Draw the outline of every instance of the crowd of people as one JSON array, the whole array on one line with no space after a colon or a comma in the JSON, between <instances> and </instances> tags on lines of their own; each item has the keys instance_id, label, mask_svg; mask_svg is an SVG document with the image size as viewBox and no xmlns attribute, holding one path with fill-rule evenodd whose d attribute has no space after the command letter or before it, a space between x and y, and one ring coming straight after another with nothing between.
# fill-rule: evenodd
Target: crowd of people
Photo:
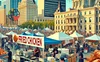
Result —
<instances>
[{"instance_id":1,"label":"crowd of people","mask_svg":"<svg viewBox=\"0 0 100 62\"><path fill-rule=\"evenodd\" d=\"M8 38L6 39L6 38L3 38L1 39L1 48L5 49L8 52L8 56L7 57L8 58L8 62L12 62L12 55L14 55L12 54L13 51L11 50L13 48L14 45L14 50L16 50L22 48L19 44L13 43L13 40L11 38ZM77 53L77 59L79 57L79 59L78 62L84 62L84 59L87 59L85 58L83 53L85 52L86 54L87 52L91 52L92 50L96 50L89 45L89 46L87 42L84 42L82 45L83 47L80 46L80 43L77 41L77 43L75 44L76 51L75 52ZM41 56L41 50L38 47L37 48L33 50L33 55L31 55L37 57L37 60L39 61L38 59L38 57L40 57ZM51 56L53 56L55 59L57 54L60 52L58 51L58 47L55 47L51 53ZM11 31L10 29L0 29L0 32L4 34L8 32ZM23 31L22 30L11 30L19 34L21 34ZM60 59L61 61L64 62L65 60L64 57L62 57ZM98 44L98 46L97 46L97 50L100 50L100 44ZM32 48L30 47L28 49L26 49L26 53L28 49L31 49L32 50ZM51 33L49 32L49 35L54 33L54 32L51 32ZM48 32L43 32L46 35ZM67 58L67 55L66 55L66 58ZM73 45L71 44L71 45ZM31 31L32 32L32 31ZM41 31L42 32L42 31ZM68 48L68 47L67 47ZM67 60L67 59L66 60Z\"/></svg>"}]
</instances>

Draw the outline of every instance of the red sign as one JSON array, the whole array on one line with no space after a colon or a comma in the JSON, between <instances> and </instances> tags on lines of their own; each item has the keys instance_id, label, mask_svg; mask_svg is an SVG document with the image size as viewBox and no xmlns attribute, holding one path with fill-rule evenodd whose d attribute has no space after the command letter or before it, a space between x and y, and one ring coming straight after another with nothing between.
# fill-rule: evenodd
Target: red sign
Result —
<instances>
[{"instance_id":1,"label":"red sign","mask_svg":"<svg viewBox=\"0 0 100 62\"><path fill-rule=\"evenodd\" d=\"M13 16L14 20L14 21L18 21L19 16Z\"/></svg>"},{"instance_id":2,"label":"red sign","mask_svg":"<svg viewBox=\"0 0 100 62\"><path fill-rule=\"evenodd\" d=\"M18 43L27 45L39 47L43 47L44 49L44 40L43 39L45 38L41 37L31 36L26 36L20 35L18 36L14 35L14 41ZM16 39L17 39L17 40L16 41Z\"/></svg>"}]
</instances>

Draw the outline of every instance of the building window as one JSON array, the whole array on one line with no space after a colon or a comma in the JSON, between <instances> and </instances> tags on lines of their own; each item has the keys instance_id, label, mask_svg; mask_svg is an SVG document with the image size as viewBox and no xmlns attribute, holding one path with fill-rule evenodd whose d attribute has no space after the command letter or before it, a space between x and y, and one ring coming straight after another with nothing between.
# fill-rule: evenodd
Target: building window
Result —
<instances>
[{"instance_id":1,"label":"building window","mask_svg":"<svg viewBox=\"0 0 100 62\"><path fill-rule=\"evenodd\" d=\"M98 25L96 25L96 30L98 30Z\"/></svg>"},{"instance_id":2,"label":"building window","mask_svg":"<svg viewBox=\"0 0 100 62\"><path fill-rule=\"evenodd\" d=\"M57 16L56 17L57 19Z\"/></svg>"},{"instance_id":3,"label":"building window","mask_svg":"<svg viewBox=\"0 0 100 62\"><path fill-rule=\"evenodd\" d=\"M64 21L64 25L66 23L65 19Z\"/></svg>"},{"instance_id":4,"label":"building window","mask_svg":"<svg viewBox=\"0 0 100 62\"><path fill-rule=\"evenodd\" d=\"M72 14L69 15L72 16Z\"/></svg>"},{"instance_id":5,"label":"building window","mask_svg":"<svg viewBox=\"0 0 100 62\"><path fill-rule=\"evenodd\" d=\"M64 16L65 18L65 15Z\"/></svg>"},{"instance_id":6,"label":"building window","mask_svg":"<svg viewBox=\"0 0 100 62\"><path fill-rule=\"evenodd\" d=\"M82 29L82 26L80 26L80 29Z\"/></svg>"},{"instance_id":7,"label":"building window","mask_svg":"<svg viewBox=\"0 0 100 62\"><path fill-rule=\"evenodd\" d=\"M57 30L57 25L56 28Z\"/></svg>"},{"instance_id":8,"label":"building window","mask_svg":"<svg viewBox=\"0 0 100 62\"><path fill-rule=\"evenodd\" d=\"M89 30L91 30L91 25L89 25Z\"/></svg>"},{"instance_id":9,"label":"building window","mask_svg":"<svg viewBox=\"0 0 100 62\"><path fill-rule=\"evenodd\" d=\"M91 11L89 11L89 14L91 14Z\"/></svg>"},{"instance_id":10,"label":"building window","mask_svg":"<svg viewBox=\"0 0 100 62\"><path fill-rule=\"evenodd\" d=\"M61 26L61 30L63 30L63 26Z\"/></svg>"},{"instance_id":11,"label":"building window","mask_svg":"<svg viewBox=\"0 0 100 62\"><path fill-rule=\"evenodd\" d=\"M66 26L64 26L64 29L66 29Z\"/></svg>"},{"instance_id":12,"label":"building window","mask_svg":"<svg viewBox=\"0 0 100 62\"><path fill-rule=\"evenodd\" d=\"M58 24L60 24L60 20L58 20Z\"/></svg>"},{"instance_id":13,"label":"building window","mask_svg":"<svg viewBox=\"0 0 100 62\"><path fill-rule=\"evenodd\" d=\"M56 23L57 25L57 21L56 19Z\"/></svg>"},{"instance_id":14,"label":"building window","mask_svg":"<svg viewBox=\"0 0 100 62\"><path fill-rule=\"evenodd\" d=\"M98 23L98 17L96 17L96 23Z\"/></svg>"},{"instance_id":15,"label":"building window","mask_svg":"<svg viewBox=\"0 0 100 62\"><path fill-rule=\"evenodd\" d=\"M85 31L86 29L86 24L85 26Z\"/></svg>"},{"instance_id":16,"label":"building window","mask_svg":"<svg viewBox=\"0 0 100 62\"><path fill-rule=\"evenodd\" d=\"M4 9L6 9L6 5L4 5Z\"/></svg>"},{"instance_id":17,"label":"building window","mask_svg":"<svg viewBox=\"0 0 100 62\"><path fill-rule=\"evenodd\" d=\"M82 16L82 12L79 12L79 15Z\"/></svg>"},{"instance_id":18,"label":"building window","mask_svg":"<svg viewBox=\"0 0 100 62\"><path fill-rule=\"evenodd\" d=\"M98 10L96 10L96 14L98 14Z\"/></svg>"},{"instance_id":19,"label":"building window","mask_svg":"<svg viewBox=\"0 0 100 62\"><path fill-rule=\"evenodd\" d=\"M63 24L63 20L61 20L61 24Z\"/></svg>"},{"instance_id":20,"label":"building window","mask_svg":"<svg viewBox=\"0 0 100 62\"><path fill-rule=\"evenodd\" d=\"M74 22L76 23L76 18L74 18Z\"/></svg>"},{"instance_id":21,"label":"building window","mask_svg":"<svg viewBox=\"0 0 100 62\"><path fill-rule=\"evenodd\" d=\"M60 18L60 16L57 17Z\"/></svg>"},{"instance_id":22,"label":"building window","mask_svg":"<svg viewBox=\"0 0 100 62\"><path fill-rule=\"evenodd\" d=\"M99 18L99 23L100 21L100 16Z\"/></svg>"},{"instance_id":23,"label":"building window","mask_svg":"<svg viewBox=\"0 0 100 62\"><path fill-rule=\"evenodd\" d=\"M100 14L100 9L99 12Z\"/></svg>"},{"instance_id":24,"label":"building window","mask_svg":"<svg viewBox=\"0 0 100 62\"><path fill-rule=\"evenodd\" d=\"M83 13L86 15L86 12Z\"/></svg>"},{"instance_id":25,"label":"building window","mask_svg":"<svg viewBox=\"0 0 100 62\"><path fill-rule=\"evenodd\" d=\"M82 23L82 19L81 18L80 23Z\"/></svg>"},{"instance_id":26,"label":"building window","mask_svg":"<svg viewBox=\"0 0 100 62\"><path fill-rule=\"evenodd\" d=\"M72 22L72 17L70 20L71 24Z\"/></svg>"},{"instance_id":27,"label":"building window","mask_svg":"<svg viewBox=\"0 0 100 62\"><path fill-rule=\"evenodd\" d=\"M76 14L77 13L74 13L74 17Z\"/></svg>"},{"instance_id":28,"label":"building window","mask_svg":"<svg viewBox=\"0 0 100 62\"><path fill-rule=\"evenodd\" d=\"M85 29L86 31L86 26Z\"/></svg>"},{"instance_id":29,"label":"building window","mask_svg":"<svg viewBox=\"0 0 100 62\"><path fill-rule=\"evenodd\" d=\"M60 26L58 26L58 31L60 28Z\"/></svg>"},{"instance_id":30,"label":"building window","mask_svg":"<svg viewBox=\"0 0 100 62\"><path fill-rule=\"evenodd\" d=\"M100 30L100 26L99 24L99 28Z\"/></svg>"},{"instance_id":31,"label":"building window","mask_svg":"<svg viewBox=\"0 0 100 62\"><path fill-rule=\"evenodd\" d=\"M61 17L62 18L63 18L62 14Z\"/></svg>"},{"instance_id":32,"label":"building window","mask_svg":"<svg viewBox=\"0 0 100 62\"><path fill-rule=\"evenodd\" d=\"M100 7L100 3L99 1L99 5Z\"/></svg>"},{"instance_id":33,"label":"building window","mask_svg":"<svg viewBox=\"0 0 100 62\"><path fill-rule=\"evenodd\" d=\"M86 22L86 17L85 19L85 24Z\"/></svg>"},{"instance_id":34,"label":"building window","mask_svg":"<svg viewBox=\"0 0 100 62\"><path fill-rule=\"evenodd\" d=\"M76 30L76 26L74 26L75 31Z\"/></svg>"},{"instance_id":35,"label":"building window","mask_svg":"<svg viewBox=\"0 0 100 62\"><path fill-rule=\"evenodd\" d=\"M90 16L89 21L90 23L92 19L92 18Z\"/></svg>"}]
</instances>

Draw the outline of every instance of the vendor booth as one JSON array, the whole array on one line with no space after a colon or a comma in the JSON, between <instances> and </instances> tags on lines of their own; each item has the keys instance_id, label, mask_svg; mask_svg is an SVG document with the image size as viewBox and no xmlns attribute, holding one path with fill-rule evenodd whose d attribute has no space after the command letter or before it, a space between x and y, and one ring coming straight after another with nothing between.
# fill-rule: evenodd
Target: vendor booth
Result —
<instances>
[{"instance_id":1,"label":"vendor booth","mask_svg":"<svg viewBox=\"0 0 100 62\"><path fill-rule=\"evenodd\" d=\"M45 45L52 44L60 44L62 42L60 41L51 39L43 37L32 36L20 35L14 35L14 42L18 43L19 44L26 45L26 47L22 47L22 49L25 48L27 48L27 46L39 47L41 50L41 58L39 58L41 62L42 61L43 62L44 56L44 43ZM18 55L16 56L14 56L14 60L16 60L15 57L16 57L18 61L18 56L20 53L19 53L15 55ZM27 52L31 52L35 49L33 47L32 50L28 50ZM19 56L25 58L26 60L25 56ZM21 50L24 52L26 50ZM30 60L32 61L31 58ZM19 52L18 50L17 52ZM28 57L27 59L29 59ZM20 59L19 60L20 62ZM34 61L34 60L33 59L33 61Z\"/></svg>"},{"instance_id":2,"label":"vendor booth","mask_svg":"<svg viewBox=\"0 0 100 62\"><path fill-rule=\"evenodd\" d=\"M43 36L45 35L39 32L36 32L38 33L34 33L38 36Z\"/></svg>"},{"instance_id":3,"label":"vendor booth","mask_svg":"<svg viewBox=\"0 0 100 62\"><path fill-rule=\"evenodd\" d=\"M96 47L98 46L96 45L98 45L100 40L100 36L99 36L95 34L89 37L85 38L91 46L95 48ZM97 44L96 44L96 43L97 43Z\"/></svg>"},{"instance_id":4,"label":"vendor booth","mask_svg":"<svg viewBox=\"0 0 100 62\"><path fill-rule=\"evenodd\" d=\"M27 49L27 46L33 46L34 47L42 48L42 50L41 51L43 51L43 52L41 52L41 57L39 58L41 62L42 61L43 62L43 55L42 55L44 51L44 38L43 37L36 37L36 36L26 36L26 35L14 35L14 42L18 43L17 43L22 45L22 47L20 46L21 47L18 54L15 54L13 58L15 60L21 61L24 62L24 61L35 61L36 60L36 57L33 55L33 56L31 56L32 52L34 51L34 49L29 50ZM23 45L26 45L26 46L23 46ZM21 54L21 52L23 53ZM24 49L24 50L23 49ZM29 55L30 55L30 56ZM19 59L18 59L19 58ZM22 61L23 60L23 61Z\"/></svg>"},{"instance_id":5,"label":"vendor booth","mask_svg":"<svg viewBox=\"0 0 100 62\"><path fill-rule=\"evenodd\" d=\"M28 31L24 31L26 32L22 32L21 35L23 35L34 36L35 34Z\"/></svg>"},{"instance_id":6,"label":"vendor booth","mask_svg":"<svg viewBox=\"0 0 100 62\"><path fill-rule=\"evenodd\" d=\"M83 41L84 37L84 36L80 34L75 31L74 32L74 33L70 35L70 36L74 38L74 41ZM79 42L82 43L84 42Z\"/></svg>"},{"instance_id":7,"label":"vendor booth","mask_svg":"<svg viewBox=\"0 0 100 62\"><path fill-rule=\"evenodd\" d=\"M71 42L69 41L73 39L72 37L68 35L63 32L58 32L54 34L47 37L49 38L62 41L64 46L65 45Z\"/></svg>"}]
</instances>

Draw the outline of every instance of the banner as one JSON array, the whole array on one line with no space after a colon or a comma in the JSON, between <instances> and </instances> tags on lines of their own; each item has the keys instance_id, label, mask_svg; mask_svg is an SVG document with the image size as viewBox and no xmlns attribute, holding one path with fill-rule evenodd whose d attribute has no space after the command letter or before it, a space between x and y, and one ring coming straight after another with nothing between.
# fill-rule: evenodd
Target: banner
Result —
<instances>
[{"instance_id":1,"label":"banner","mask_svg":"<svg viewBox=\"0 0 100 62\"><path fill-rule=\"evenodd\" d=\"M37 47L44 48L44 37L31 36L21 35L14 35L13 39L14 41L14 42L26 45L33 46Z\"/></svg>"}]
</instances>

